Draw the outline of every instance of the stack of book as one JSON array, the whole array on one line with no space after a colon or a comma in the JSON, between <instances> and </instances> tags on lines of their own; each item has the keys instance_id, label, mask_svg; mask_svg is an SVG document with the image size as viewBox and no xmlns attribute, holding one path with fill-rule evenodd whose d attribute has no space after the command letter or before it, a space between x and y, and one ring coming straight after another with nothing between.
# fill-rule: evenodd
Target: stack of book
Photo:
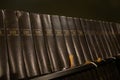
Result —
<instances>
[{"instance_id":1,"label":"stack of book","mask_svg":"<svg viewBox=\"0 0 120 80\"><path fill-rule=\"evenodd\" d=\"M88 65L92 62L98 64L107 59L114 58L120 54L120 23L111 22L96 20L79 18L54 15L42 14L35 13L16 10L17 11L9 10L0 10L0 80L8 80L29 79L41 76L46 75L60 71L63 71L69 69L78 67L84 64ZM118 75L113 74L119 70L115 71L114 71L112 66L112 68L107 65L107 67L103 67L99 69L94 70L93 69L91 74L95 75L100 72L100 74L98 74L99 78L100 79L97 79L94 75L94 78L88 75L89 79L92 80L113 80L113 75L116 76L116 80L120 80L118 79ZM62 80L80 80L78 79L74 79L72 76L71 79L66 78ZM90 75L89 71L85 72L81 74L83 75L84 73L84 77L89 73ZM81 80L88 80L87 77L85 78ZM110 74L108 73L113 72L115 72L114 73ZM107 78L104 76L107 75Z\"/></svg>"}]
</instances>

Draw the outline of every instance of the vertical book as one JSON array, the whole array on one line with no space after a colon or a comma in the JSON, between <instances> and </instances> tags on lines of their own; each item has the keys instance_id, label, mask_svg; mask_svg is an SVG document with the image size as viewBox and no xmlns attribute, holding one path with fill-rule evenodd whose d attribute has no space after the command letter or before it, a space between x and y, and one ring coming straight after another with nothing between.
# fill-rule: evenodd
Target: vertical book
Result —
<instances>
[{"instance_id":1,"label":"vertical book","mask_svg":"<svg viewBox=\"0 0 120 80\"><path fill-rule=\"evenodd\" d=\"M55 39L55 34L53 33L53 29L51 20L50 15L43 14L41 17L42 21L42 24L44 28L43 28L45 36L45 42L47 47L47 51L49 55L50 59L51 67L53 72L55 72L63 69L63 67L61 63L60 56L59 57L58 52L57 45Z\"/></svg>"},{"instance_id":2,"label":"vertical book","mask_svg":"<svg viewBox=\"0 0 120 80\"><path fill-rule=\"evenodd\" d=\"M31 13L30 16L31 23L31 27L33 35L33 39L35 48L35 50L37 57L38 62L41 74L46 74L51 72L51 68L49 58L46 47L45 42L45 37L43 35L43 27L41 23L41 16L40 18L41 15L35 13Z\"/></svg>"},{"instance_id":3,"label":"vertical book","mask_svg":"<svg viewBox=\"0 0 120 80\"><path fill-rule=\"evenodd\" d=\"M5 10L5 25L7 33L7 39L8 49L9 57L10 71L12 77L11 78L11 79L15 77L15 78L19 79L27 77L26 76L25 64L24 64L22 51L21 46L21 42L19 29L18 18L17 11L7 10Z\"/></svg>"},{"instance_id":4,"label":"vertical book","mask_svg":"<svg viewBox=\"0 0 120 80\"><path fill-rule=\"evenodd\" d=\"M40 70L38 64L37 58L35 52L35 48L34 47L32 34L30 20L29 14L30 13L26 12L19 11L19 19L20 33L21 38L22 50L24 58L25 65L27 74L28 78L29 77L39 76L40 74Z\"/></svg>"},{"instance_id":5,"label":"vertical book","mask_svg":"<svg viewBox=\"0 0 120 80\"><path fill-rule=\"evenodd\" d=\"M60 56L60 60L62 61L63 68L65 68L65 69L70 67L70 64L69 55L66 47L64 38L63 33L61 26L60 20L58 15L51 15L51 20L54 32L57 45L58 51L60 52L58 52Z\"/></svg>"},{"instance_id":6,"label":"vertical book","mask_svg":"<svg viewBox=\"0 0 120 80\"><path fill-rule=\"evenodd\" d=\"M64 16L60 16L60 20L62 27L63 32L66 45L68 52L71 65L71 67L78 66L79 64L77 56L75 50L72 40L69 27L68 28L68 23L66 22L68 22L66 17Z\"/></svg>"}]
</instances>

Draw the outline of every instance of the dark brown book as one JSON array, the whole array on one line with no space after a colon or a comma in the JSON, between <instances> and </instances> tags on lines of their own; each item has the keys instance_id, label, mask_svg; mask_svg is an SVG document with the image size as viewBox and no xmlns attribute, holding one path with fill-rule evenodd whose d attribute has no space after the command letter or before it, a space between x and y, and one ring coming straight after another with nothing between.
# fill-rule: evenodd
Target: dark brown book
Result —
<instances>
[{"instance_id":1,"label":"dark brown book","mask_svg":"<svg viewBox=\"0 0 120 80\"><path fill-rule=\"evenodd\" d=\"M18 79L25 78L26 76L25 63L24 63L22 51L21 46L20 32L19 29L18 18L17 11L7 10L3 11L5 12L5 24L7 36L7 45L8 43L7 47L8 45L9 60L10 68L11 78L12 80L12 76L14 79L14 77Z\"/></svg>"},{"instance_id":2,"label":"dark brown book","mask_svg":"<svg viewBox=\"0 0 120 80\"><path fill-rule=\"evenodd\" d=\"M5 22L4 17L4 11L2 10L0 10L0 80L10 80L9 76L10 78L9 74L10 76L9 72L9 68L8 59L7 47L6 38L5 27L4 20Z\"/></svg>"},{"instance_id":3,"label":"dark brown book","mask_svg":"<svg viewBox=\"0 0 120 80\"><path fill-rule=\"evenodd\" d=\"M82 30L83 30L85 37L88 47L89 51L92 56L91 56L93 60L93 61L97 60L98 56L96 53L96 50L93 43L90 33L91 30L89 29L91 29L88 23L88 20L86 19L81 19Z\"/></svg>"},{"instance_id":4,"label":"dark brown book","mask_svg":"<svg viewBox=\"0 0 120 80\"><path fill-rule=\"evenodd\" d=\"M71 67L70 66L70 64L69 55L66 47L64 38L62 29L59 17L58 15L51 15L51 20L54 32L57 45L58 51L59 54L58 54L60 57L60 59L62 63L64 69Z\"/></svg>"},{"instance_id":5,"label":"dark brown book","mask_svg":"<svg viewBox=\"0 0 120 80\"><path fill-rule=\"evenodd\" d=\"M74 45L73 44L71 35L70 30L68 26L68 22L66 17L64 16L60 16L60 20L62 27L64 37L66 45L68 52L71 65L71 67L78 66L79 64L78 59L76 54Z\"/></svg>"},{"instance_id":6,"label":"dark brown book","mask_svg":"<svg viewBox=\"0 0 120 80\"><path fill-rule=\"evenodd\" d=\"M53 72L55 72L63 69L63 65L60 63L62 63L60 59L60 56L58 51L57 46L55 39L55 34L54 34L51 20L50 15L47 15L43 14L42 16L41 14L42 25L44 30L45 38L45 42L47 47L47 51L49 55L50 59L51 67Z\"/></svg>"},{"instance_id":7,"label":"dark brown book","mask_svg":"<svg viewBox=\"0 0 120 80\"><path fill-rule=\"evenodd\" d=\"M38 63L36 54L35 53L35 48L34 47L32 34L30 21L29 14L28 12L24 12L20 11L18 12L19 14L19 19L20 33L21 38L22 50L25 64L27 75L28 77L32 77L40 75L40 71Z\"/></svg>"},{"instance_id":8,"label":"dark brown book","mask_svg":"<svg viewBox=\"0 0 120 80\"><path fill-rule=\"evenodd\" d=\"M84 54L81 47L78 36L77 29L76 28L74 19L71 17L67 17L68 26L70 30L71 35L73 43L76 53L79 63L80 64L84 64L86 62L85 59Z\"/></svg>"},{"instance_id":9,"label":"dark brown book","mask_svg":"<svg viewBox=\"0 0 120 80\"><path fill-rule=\"evenodd\" d=\"M31 25L33 35L33 39L35 48L35 50L37 57L38 62L41 73L42 74L46 74L51 72L51 68L49 58L47 51L47 49L45 43L45 37L43 35L43 27L41 23L41 18L40 17L41 15L35 13L31 13L30 15Z\"/></svg>"}]
</instances>

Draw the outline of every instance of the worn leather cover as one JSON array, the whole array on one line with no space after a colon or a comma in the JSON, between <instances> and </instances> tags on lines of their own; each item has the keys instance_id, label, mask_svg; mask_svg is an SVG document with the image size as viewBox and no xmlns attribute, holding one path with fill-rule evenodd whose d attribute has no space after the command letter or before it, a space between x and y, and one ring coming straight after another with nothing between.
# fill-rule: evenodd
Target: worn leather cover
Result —
<instances>
[{"instance_id":1,"label":"worn leather cover","mask_svg":"<svg viewBox=\"0 0 120 80\"><path fill-rule=\"evenodd\" d=\"M77 31L74 19L71 17L67 17L68 26L70 30L71 35L74 46L76 53L77 57L75 58L78 58L79 64L84 64L85 62L84 55L81 47L80 44Z\"/></svg>"},{"instance_id":2,"label":"worn leather cover","mask_svg":"<svg viewBox=\"0 0 120 80\"><path fill-rule=\"evenodd\" d=\"M2 10L0 10L0 80L9 80L10 79L9 72L8 58L7 47L6 38L5 29L4 20L5 22L4 17L4 11Z\"/></svg>"},{"instance_id":3,"label":"worn leather cover","mask_svg":"<svg viewBox=\"0 0 120 80\"><path fill-rule=\"evenodd\" d=\"M7 36L8 51L9 57L9 61L10 67L11 79L13 78L22 79L20 78L25 78L26 76L25 64L24 63L22 51L21 47L21 43L20 40L21 42L19 29L18 18L17 11L7 10L5 10L5 24Z\"/></svg>"},{"instance_id":4,"label":"worn leather cover","mask_svg":"<svg viewBox=\"0 0 120 80\"><path fill-rule=\"evenodd\" d=\"M41 21L41 15L34 13L32 13L30 14L31 26L33 34L33 37L34 41L33 39L35 48L36 52L35 50L36 53L39 66L41 74L44 74L51 73L51 69L49 57L47 51L47 49L45 43L45 37L43 35L43 27Z\"/></svg>"},{"instance_id":5,"label":"worn leather cover","mask_svg":"<svg viewBox=\"0 0 120 80\"><path fill-rule=\"evenodd\" d=\"M19 20L20 32L21 38L22 50L24 58L25 65L27 74L28 77L32 77L40 75L40 71L37 59L37 55L35 53L35 48L34 47L32 34L30 21L29 14L28 12L21 12L23 11L19 12Z\"/></svg>"},{"instance_id":6,"label":"worn leather cover","mask_svg":"<svg viewBox=\"0 0 120 80\"><path fill-rule=\"evenodd\" d=\"M64 69L71 67L70 66L69 53L68 55L67 47L66 47L64 38L62 29L59 17L58 15L51 15L51 20L54 31L56 41L58 50L59 55L58 53L59 56L60 54L60 58Z\"/></svg>"},{"instance_id":7,"label":"worn leather cover","mask_svg":"<svg viewBox=\"0 0 120 80\"><path fill-rule=\"evenodd\" d=\"M51 67L53 72L58 71L63 69L63 66L61 62L59 53L57 47L57 45L55 40L55 36L53 32L53 28L51 22L52 24L50 17L50 15L46 15L44 13L41 17L44 31L45 37L45 42L47 47L47 51L49 55L50 59Z\"/></svg>"},{"instance_id":8,"label":"worn leather cover","mask_svg":"<svg viewBox=\"0 0 120 80\"><path fill-rule=\"evenodd\" d=\"M62 27L65 40L66 45L68 52L70 60L71 66L72 67L80 65L79 64L77 56L75 51L75 47L74 47L71 35L70 30L68 26L68 21L66 17L64 16L60 16L60 19Z\"/></svg>"}]
</instances>

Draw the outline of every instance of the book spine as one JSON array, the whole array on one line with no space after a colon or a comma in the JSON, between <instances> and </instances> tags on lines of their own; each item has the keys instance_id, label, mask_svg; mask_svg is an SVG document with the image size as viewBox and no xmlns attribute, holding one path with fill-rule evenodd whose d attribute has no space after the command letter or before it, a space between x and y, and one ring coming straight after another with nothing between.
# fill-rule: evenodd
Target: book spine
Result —
<instances>
[{"instance_id":1,"label":"book spine","mask_svg":"<svg viewBox=\"0 0 120 80\"><path fill-rule=\"evenodd\" d=\"M95 51L94 46L92 42L91 35L90 37L90 32L88 24L87 19L81 19L82 30L83 30L86 42L88 46L89 51L91 55L92 61L93 61L97 60L97 56Z\"/></svg>"},{"instance_id":2,"label":"book spine","mask_svg":"<svg viewBox=\"0 0 120 80\"><path fill-rule=\"evenodd\" d=\"M5 25L7 33L7 43L9 56L10 68L10 72L12 77L10 78L15 78L19 79L24 78L26 77L25 64L24 64L22 52L21 45L20 40L21 42L20 35L18 21L17 11L7 10L3 11L5 12Z\"/></svg>"},{"instance_id":3,"label":"book spine","mask_svg":"<svg viewBox=\"0 0 120 80\"><path fill-rule=\"evenodd\" d=\"M100 77L107 79L105 78L109 78L107 77L108 75L107 66L106 65L102 65L105 67L101 67L97 69L97 70L99 74L99 76L102 76ZM99 27L98 25L97 27L95 23L97 22L94 23L92 24L96 27L95 31L96 30L99 32L97 34L98 36L101 35L101 29L97 28ZM91 24L91 29L93 27ZM107 53L103 53L101 54L106 54ZM103 35L105 35L104 33ZM102 35L101 37L103 37ZM93 21L92 20L92 22L93 22ZM93 30L94 30L94 29L93 28ZM99 40L98 39L98 41L99 41ZM103 40L103 42L104 42L104 41ZM101 44L100 43L100 45L101 45ZM105 56L106 56L107 55L105 55ZM104 57L103 58L104 60ZM99 62L99 61L98 60L98 62ZM103 74L103 72L104 72L104 73Z\"/></svg>"},{"instance_id":4,"label":"book spine","mask_svg":"<svg viewBox=\"0 0 120 80\"><path fill-rule=\"evenodd\" d=\"M55 15L52 15L51 18L52 25L54 30L56 42L57 44L58 52L60 56L64 70L65 69L70 67L70 64L69 55L66 47L64 38L63 33L60 22L59 16Z\"/></svg>"},{"instance_id":5,"label":"book spine","mask_svg":"<svg viewBox=\"0 0 120 80\"><path fill-rule=\"evenodd\" d=\"M78 66L79 64L77 56L75 50L75 48L72 41L70 30L68 26L66 17L64 16L60 16L60 20L62 27L64 37L67 49L69 56L71 67Z\"/></svg>"},{"instance_id":6,"label":"book spine","mask_svg":"<svg viewBox=\"0 0 120 80\"><path fill-rule=\"evenodd\" d=\"M28 77L32 77L40 75L40 71L39 66L37 60L37 58L35 52L35 48L34 47L32 34L30 21L29 14L30 13L26 12L19 11L18 14L19 12L19 16L18 20L19 18L20 33L21 38L22 50L24 58L25 65L27 74Z\"/></svg>"},{"instance_id":7,"label":"book spine","mask_svg":"<svg viewBox=\"0 0 120 80\"><path fill-rule=\"evenodd\" d=\"M112 54L112 58L113 57L118 54L117 53L116 50L117 52L116 48L117 50L115 43L114 45L114 41L111 35L111 32L109 30L110 26L109 26L108 22L103 22L103 27L104 33L106 37L108 43Z\"/></svg>"},{"instance_id":8,"label":"book spine","mask_svg":"<svg viewBox=\"0 0 120 80\"><path fill-rule=\"evenodd\" d=\"M94 56L95 54L95 60L98 61L99 60L101 55L97 52L97 47L96 40L94 34L94 29L92 28L92 24L93 20L86 20L87 26L87 30L86 31L90 41L91 45L91 50L93 54ZM87 31L88 31L88 32L87 33Z\"/></svg>"},{"instance_id":9,"label":"book spine","mask_svg":"<svg viewBox=\"0 0 120 80\"><path fill-rule=\"evenodd\" d=\"M120 53L120 49L119 40L118 42L116 34L117 30L114 30L115 25L116 27L115 23L111 22L109 24L111 32L111 35L114 40L114 42L117 48L117 54L119 54Z\"/></svg>"},{"instance_id":10,"label":"book spine","mask_svg":"<svg viewBox=\"0 0 120 80\"><path fill-rule=\"evenodd\" d=\"M107 33L107 34L109 37L110 42L111 46L111 47L113 50L112 56L115 57L116 56L119 49L118 48L116 44L115 45L116 42L113 35L112 34L110 23L111 22L106 22L106 26L104 28L106 29Z\"/></svg>"},{"instance_id":11,"label":"book spine","mask_svg":"<svg viewBox=\"0 0 120 80\"><path fill-rule=\"evenodd\" d=\"M74 47L75 47L76 55L78 59L79 63L80 64L84 64L85 62L84 55L81 47L80 44L77 31L74 20L72 17L67 17L68 26L70 30L71 35Z\"/></svg>"},{"instance_id":12,"label":"book spine","mask_svg":"<svg viewBox=\"0 0 120 80\"><path fill-rule=\"evenodd\" d=\"M30 15L31 25L33 35L33 39L35 48L35 50L37 57L38 62L41 73L42 74L46 74L51 72L51 68L49 58L46 47L44 38L43 33L43 27L41 23L41 18L40 17L41 15L35 13L31 13Z\"/></svg>"},{"instance_id":13,"label":"book spine","mask_svg":"<svg viewBox=\"0 0 120 80\"><path fill-rule=\"evenodd\" d=\"M41 14L42 24L44 28L43 27L45 38L45 42L47 47L47 51L49 55L50 59L51 67L53 72L55 72L63 69L63 65L61 64L60 55L59 57L58 52L57 45L55 39L55 34L53 33L53 29L51 20L50 15L47 15L43 14L42 16Z\"/></svg>"},{"instance_id":14,"label":"book spine","mask_svg":"<svg viewBox=\"0 0 120 80\"><path fill-rule=\"evenodd\" d=\"M6 38L5 27L4 20L5 22L4 15L4 11L2 10L0 10L0 46L1 44L0 49L0 80L10 80L9 66L8 59L7 47Z\"/></svg>"},{"instance_id":15,"label":"book spine","mask_svg":"<svg viewBox=\"0 0 120 80\"><path fill-rule=\"evenodd\" d=\"M94 35L93 33L96 43L96 46L95 47L97 51L97 52L99 55L98 56L102 59L104 60L106 57L106 53L105 49L103 45L103 40L102 42L101 38L100 34L101 35L100 29L98 27L98 22L95 20L94 19L91 23L91 27L93 28Z\"/></svg>"},{"instance_id":16,"label":"book spine","mask_svg":"<svg viewBox=\"0 0 120 80\"><path fill-rule=\"evenodd\" d=\"M99 45L100 45L98 42L96 35L96 29L94 28L95 24L95 21L91 19L91 20L88 21L88 25L89 33L88 34L90 35L93 47L94 47L94 50L97 56L97 62L100 62L101 61L103 57L102 52L100 49Z\"/></svg>"},{"instance_id":17,"label":"book spine","mask_svg":"<svg viewBox=\"0 0 120 80\"><path fill-rule=\"evenodd\" d=\"M116 23L115 25L116 31L115 30L117 39L119 42L118 43L120 46L120 23Z\"/></svg>"},{"instance_id":18,"label":"book spine","mask_svg":"<svg viewBox=\"0 0 120 80\"><path fill-rule=\"evenodd\" d=\"M104 41L105 43L104 37L103 39L103 34L101 29L100 22L99 21L95 21L95 25L94 23L95 26L94 26L96 33L96 35L99 45L101 53L102 51L103 59L107 59L108 57L108 53L106 49L108 48L106 47Z\"/></svg>"},{"instance_id":19,"label":"book spine","mask_svg":"<svg viewBox=\"0 0 120 80\"><path fill-rule=\"evenodd\" d=\"M103 42L104 47L106 51L106 58L108 58L112 57L112 53L110 49L110 47L108 43L106 38L104 28L103 30L103 25L102 21L98 21L99 29L101 33L100 35L101 37L102 42Z\"/></svg>"},{"instance_id":20,"label":"book spine","mask_svg":"<svg viewBox=\"0 0 120 80\"><path fill-rule=\"evenodd\" d=\"M74 21L75 19L75 23L78 36L80 44L84 57L83 61L85 58L85 63L92 61L91 55L89 51L88 46L85 39L84 33L81 26L82 26L79 18L75 18Z\"/></svg>"}]
</instances>

